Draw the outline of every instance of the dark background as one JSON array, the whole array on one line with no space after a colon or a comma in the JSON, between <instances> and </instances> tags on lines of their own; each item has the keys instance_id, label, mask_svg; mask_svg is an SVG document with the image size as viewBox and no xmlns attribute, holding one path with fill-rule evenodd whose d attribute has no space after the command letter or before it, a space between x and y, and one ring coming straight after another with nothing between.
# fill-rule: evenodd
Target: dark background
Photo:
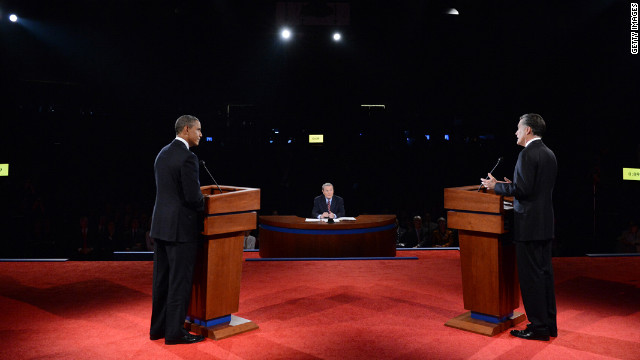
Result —
<instances>
[{"instance_id":1,"label":"dark background","mask_svg":"<svg viewBox=\"0 0 640 360\"><path fill-rule=\"evenodd\" d=\"M292 26L293 40L284 43L279 37L276 1L0 1L0 114L1 120L0 163L10 163L10 177L0 178L2 256L62 256L77 248L73 235L81 215L89 216L93 224L102 214L124 225L134 217L144 220L151 214L154 198L153 160L160 149L174 138L173 123L180 114L193 114L201 120L205 139L193 151L204 160L220 184L262 188L261 212L307 216L322 183L329 181L345 199L348 217L368 213L394 213L404 218L430 211L435 219L443 215L442 188L478 183L501 155L505 160L493 175L511 177L519 149L514 134L520 114L531 112L542 114L549 128L544 140L558 157L559 171L555 194L557 233L556 255L570 256L614 251L616 239L631 220L639 220L640 181L622 181L622 167L640 168L638 56L630 54L630 2L604 0L536 2L487 1L350 1L348 26ZM324 133L324 146L308 145L308 134ZM334 28L342 31L344 39L339 45L329 40ZM443 14L451 6L459 10L460 16ZM17 24L7 21L13 11L21 18ZM384 104L386 108L365 108L362 104ZM201 184L212 184L203 170ZM323 9L324 2L312 2L315 9Z\"/></svg>"}]
</instances>

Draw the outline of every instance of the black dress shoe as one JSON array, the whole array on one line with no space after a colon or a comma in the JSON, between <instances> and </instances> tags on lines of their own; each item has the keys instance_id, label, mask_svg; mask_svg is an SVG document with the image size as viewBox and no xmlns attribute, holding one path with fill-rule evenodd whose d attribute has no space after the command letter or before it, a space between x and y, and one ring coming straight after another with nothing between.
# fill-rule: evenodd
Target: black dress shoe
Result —
<instances>
[{"instance_id":1,"label":"black dress shoe","mask_svg":"<svg viewBox=\"0 0 640 360\"><path fill-rule=\"evenodd\" d=\"M535 331L528 329L524 329L526 330L513 330L510 332L513 336L528 340L534 340L549 341L550 338L548 333L547 332L543 332Z\"/></svg>"},{"instance_id":2,"label":"black dress shoe","mask_svg":"<svg viewBox=\"0 0 640 360\"><path fill-rule=\"evenodd\" d=\"M164 334L150 334L150 340L158 340L164 338Z\"/></svg>"},{"instance_id":3,"label":"black dress shoe","mask_svg":"<svg viewBox=\"0 0 640 360\"><path fill-rule=\"evenodd\" d=\"M204 336L198 335L187 334L182 337L177 339L165 339L165 344L167 345L186 344L190 344L200 342L204 340Z\"/></svg>"},{"instance_id":4,"label":"black dress shoe","mask_svg":"<svg viewBox=\"0 0 640 360\"><path fill-rule=\"evenodd\" d=\"M555 331L551 331L550 329L549 333L550 337L557 337L557 328ZM526 330L530 330L533 331L533 325L530 323L526 325Z\"/></svg>"}]
</instances>

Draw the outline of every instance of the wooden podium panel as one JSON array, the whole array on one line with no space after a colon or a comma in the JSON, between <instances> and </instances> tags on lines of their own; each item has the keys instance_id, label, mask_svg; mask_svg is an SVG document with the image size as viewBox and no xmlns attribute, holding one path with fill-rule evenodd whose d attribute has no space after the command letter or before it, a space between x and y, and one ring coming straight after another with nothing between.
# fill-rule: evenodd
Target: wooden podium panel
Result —
<instances>
[{"instance_id":1,"label":"wooden podium panel","mask_svg":"<svg viewBox=\"0 0 640 360\"><path fill-rule=\"evenodd\" d=\"M486 192L486 188L484 191L478 191L479 186L474 185L468 186L449 188L444 188L444 200L446 209L453 209L461 211L468 211L490 213L504 213L503 201L503 197L497 195L492 191Z\"/></svg>"},{"instance_id":2,"label":"wooden podium panel","mask_svg":"<svg viewBox=\"0 0 640 360\"><path fill-rule=\"evenodd\" d=\"M514 309L519 308L519 290L515 258L515 249L509 237L512 210L504 208L505 198L491 191L478 191L478 185L461 187L444 189L445 208L449 209L448 214L448 227L459 230L460 252L464 308L471 311L462 314L448 321L445 325L490 336L497 334L525 320L524 314L514 313ZM513 198L506 198L512 202Z\"/></svg>"},{"instance_id":3,"label":"wooden podium panel","mask_svg":"<svg viewBox=\"0 0 640 360\"><path fill-rule=\"evenodd\" d=\"M460 230L473 231L494 234L504 234L508 232L504 216L500 216L499 214L483 214L453 211L449 211L447 214L447 224L449 228L454 228Z\"/></svg>"},{"instance_id":4,"label":"wooden podium panel","mask_svg":"<svg viewBox=\"0 0 640 360\"><path fill-rule=\"evenodd\" d=\"M464 308L484 314L492 315L498 317L508 314L519 306L519 299L517 277L511 270L515 270L515 255L513 245L497 236L487 236L482 233L462 230L458 233L460 238L461 266L464 270L462 274Z\"/></svg>"},{"instance_id":5,"label":"wooden podium panel","mask_svg":"<svg viewBox=\"0 0 640 360\"><path fill-rule=\"evenodd\" d=\"M244 238L244 234L239 232L237 236L218 235L208 236L199 252L196 264L196 273L192 295L192 311L199 319L214 319L234 313L238 311L240 285L242 266L242 257Z\"/></svg>"},{"instance_id":6,"label":"wooden podium panel","mask_svg":"<svg viewBox=\"0 0 640 360\"><path fill-rule=\"evenodd\" d=\"M200 189L205 196L205 214L203 236L204 240L198 254L195 267L191 301L185 326L190 330L216 340L259 328L256 324L248 320L231 315L238 311L243 254L244 231L255 229L257 224L257 212L259 208L260 190L256 189L226 186L220 186L222 192L215 186L205 186Z\"/></svg>"}]
</instances>

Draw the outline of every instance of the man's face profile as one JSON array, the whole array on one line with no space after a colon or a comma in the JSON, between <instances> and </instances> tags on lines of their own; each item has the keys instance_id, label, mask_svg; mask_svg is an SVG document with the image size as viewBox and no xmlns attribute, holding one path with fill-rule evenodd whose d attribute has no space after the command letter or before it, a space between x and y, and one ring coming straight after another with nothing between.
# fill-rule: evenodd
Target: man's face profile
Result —
<instances>
[{"instance_id":1,"label":"man's face profile","mask_svg":"<svg viewBox=\"0 0 640 360\"><path fill-rule=\"evenodd\" d=\"M327 199L331 199L333 195L334 191L333 186L324 186L322 191L324 195Z\"/></svg>"},{"instance_id":2,"label":"man's face profile","mask_svg":"<svg viewBox=\"0 0 640 360\"><path fill-rule=\"evenodd\" d=\"M191 147L199 145L199 142L202 136L201 127L201 125L199 121L195 121L192 127L186 126L185 127L183 131L184 134L186 139L189 144L190 148Z\"/></svg>"},{"instance_id":3,"label":"man's face profile","mask_svg":"<svg viewBox=\"0 0 640 360\"><path fill-rule=\"evenodd\" d=\"M520 120L518 124L518 128L515 134L517 137L517 144L524 147L526 144L526 139L527 131L529 127L523 124L523 120Z\"/></svg>"}]
</instances>

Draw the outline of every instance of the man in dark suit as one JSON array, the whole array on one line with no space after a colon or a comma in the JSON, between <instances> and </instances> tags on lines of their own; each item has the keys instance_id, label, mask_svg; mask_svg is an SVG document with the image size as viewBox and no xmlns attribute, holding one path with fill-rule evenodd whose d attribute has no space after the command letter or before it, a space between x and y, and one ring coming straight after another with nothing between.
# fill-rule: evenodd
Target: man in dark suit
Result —
<instances>
[{"instance_id":1,"label":"man in dark suit","mask_svg":"<svg viewBox=\"0 0 640 360\"><path fill-rule=\"evenodd\" d=\"M513 182L505 177L505 181L498 181L489 173L487 179L482 179L482 185L489 189L494 189L497 194L514 196L514 234L518 271L522 298L527 317L530 322L524 330L511 330L512 335L526 339L548 341L550 336L557 337L556 308L552 259L552 240L554 236L554 217L552 195L557 173L557 164L555 154L540 140L546 129L545 123L540 115L534 114L521 115L516 134L518 140L517 144L524 147L519 155L515 169Z\"/></svg>"},{"instance_id":2,"label":"man in dark suit","mask_svg":"<svg viewBox=\"0 0 640 360\"><path fill-rule=\"evenodd\" d=\"M317 196L314 200L314 206L312 210L312 218L327 218L334 219L345 216L344 202L342 198L338 196L334 196L334 190L333 185L329 183L322 184L322 191L323 195Z\"/></svg>"},{"instance_id":3,"label":"man in dark suit","mask_svg":"<svg viewBox=\"0 0 640 360\"><path fill-rule=\"evenodd\" d=\"M204 198L200 190L198 157L188 149L198 145L202 136L200 120L192 116L185 115L177 119L175 124L176 138L158 153L154 166L157 191L151 226L150 235L155 241L153 282L152 313L150 332L150 340L165 338L165 344L188 344L204 340L203 336L191 334L183 327L190 299L194 268L198 245L198 211L203 210Z\"/></svg>"},{"instance_id":4,"label":"man in dark suit","mask_svg":"<svg viewBox=\"0 0 640 360\"><path fill-rule=\"evenodd\" d=\"M422 220L420 216L414 216L413 221L413 227L407 230L403 235L401 239L401 244L406 248L431 247L430 238L425 230L422 225Z\"/></svg>"}]
</instances>

